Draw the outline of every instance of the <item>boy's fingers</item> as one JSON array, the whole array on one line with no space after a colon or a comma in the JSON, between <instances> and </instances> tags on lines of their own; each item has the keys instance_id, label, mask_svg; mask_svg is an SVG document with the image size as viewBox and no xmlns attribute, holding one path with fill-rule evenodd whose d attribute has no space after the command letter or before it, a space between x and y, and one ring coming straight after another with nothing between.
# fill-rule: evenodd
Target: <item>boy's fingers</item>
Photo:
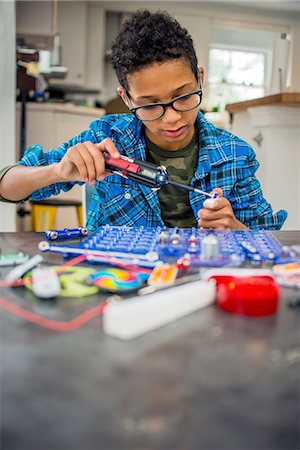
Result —
<instances>
[{"instance_id":1,"label":"boy's fingers","mask_svg":"<svg viewBox=\"0 0 300 450\"><path fill-rule=\"evenodd\" d=\"M80 146L83 144L77 144L77 145L69 150L66 155L65 158L75 166L79 174L81 180L86 180L88 177L88 171L85 160L82 156L82 154L80 150Z\"/></svg>"},{"instance_id":2,"label":"boy's fingers","mask_svg":"<svg viewBox=\"0 0 300 450\"><path fill-rule=\"evenodd\" d=\"M86 144L80 144L78 147L78 151L80 154L85 163L87 174L87 178L86 176L88 182L93 182L95 179L96 175L96 171L94 159L93 155L90 152Z\"/></svg>"},{"instance_id":3,"label":"boy's fingers","mask_svg":"<svg viewBox=\"0 0 300 450\"><path fill-rule=\"evenodd\" d=\"M99 148L95 145L88 141L88 142L85 143L86 147L91 155L92 156L95 169L96 179L100 178L104 175L105 171L105 163L103 155L102 157L102 152L99 152Z\"/></svg>"},{"instance_id":4,"label":"boy's fingers","mask_svg":"<svg viewBox=\"0 0 300 450\"><path fill-rule=\"evenodd\" d=\"M220 188L214 188L211 193L217 193L219 197L223 197L223 190Z\"/></svg>"},{"instance_id":5,"label":"boy's fingers","mask_svg":"<svg viewBox=\"0 0 300 450\"><path fill-rule=\"evenodd\" d=\"M209 198L205 200L203 204L204 208L215 210L217 210L224 206L222 202L221 204L219 201L219 199L223 197L223 192L221 188L216 188L212 190L211 193L212 194L216 193L219 196L216 198Z\"/></svg>"},{"instance_id":6,"label":"boy's fingers","mask_svg":"<svg viewBox=\"0 0 300 450\"><path fill-rule=\"evenodd\" d=\"M94 145L99 148L102 152L107 151L110 155L111 157L115 158L119 158L120 156L120 154L112 140L109 138L105 138L101 143L97 144Z\"/></svg>"}]
</instances>

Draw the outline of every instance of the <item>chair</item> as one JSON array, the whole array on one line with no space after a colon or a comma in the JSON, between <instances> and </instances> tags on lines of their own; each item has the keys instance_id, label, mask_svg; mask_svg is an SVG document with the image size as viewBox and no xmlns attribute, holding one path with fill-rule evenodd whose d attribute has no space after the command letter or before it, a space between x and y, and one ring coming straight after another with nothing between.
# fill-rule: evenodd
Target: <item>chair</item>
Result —
<instances>
[{"instance_id":1,"label":"chair","mask_svg":"<svg viewBox=\"0 0 300 450\"><path fill-rule=\"evenodd\" d=\"M44 231L53 229L55 221L58 206L59 207L75 207L79 226L83 226L82 202L75 200L51 199L44 200L36 201L31 201L32 228L34 232Z\"/></svg>"}]
</instances>

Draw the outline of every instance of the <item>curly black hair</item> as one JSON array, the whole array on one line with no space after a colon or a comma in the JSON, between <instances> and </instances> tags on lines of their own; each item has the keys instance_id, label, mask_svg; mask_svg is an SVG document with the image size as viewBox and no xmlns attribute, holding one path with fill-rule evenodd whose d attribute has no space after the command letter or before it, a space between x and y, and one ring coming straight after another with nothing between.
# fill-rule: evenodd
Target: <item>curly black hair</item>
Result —
<instances>
[{"instance_id":1,"label":"curly black hair","mask_svg":"<svg viewBox=\"0 0 300 450\"><path fill-rule=\"evenodd\" d=\"M198 63L192 39L187 30L181 27L181 25L165 11L158 11L153 13L147 10L139 10L123 23L119 32L112 45L112 64L121 86L128 91L127 75L139 70L146 66L156 62L160 62L183 58L189 63L192 71L198 80Z\"/></svg>"}]
</instances>

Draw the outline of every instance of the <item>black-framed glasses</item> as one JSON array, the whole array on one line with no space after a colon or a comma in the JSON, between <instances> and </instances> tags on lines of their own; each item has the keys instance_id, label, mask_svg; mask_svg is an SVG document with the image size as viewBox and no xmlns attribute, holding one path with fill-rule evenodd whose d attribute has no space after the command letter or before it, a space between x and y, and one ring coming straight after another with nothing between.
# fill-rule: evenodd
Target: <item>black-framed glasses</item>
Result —
<instances>
[{"instance_id":1,"label":"black-framed glasses","mask_svg":"<svg viewBox=\"0 0 300 450\"><path fill-rule=\"evenodd\" d=\"M186 112L194 109L198 107L202 100L202 86L200 83L200 89L191 92L177 97L168 102L153 103L147 104L140 106L134 107L128 106L130 110L136 117L142 121L151 121L156 120L160 118L164 115L166 108L170 106L176 111L181 112ZM129 95L126 93L127 98L129 103Z\"/></svg>"}]
</instances>

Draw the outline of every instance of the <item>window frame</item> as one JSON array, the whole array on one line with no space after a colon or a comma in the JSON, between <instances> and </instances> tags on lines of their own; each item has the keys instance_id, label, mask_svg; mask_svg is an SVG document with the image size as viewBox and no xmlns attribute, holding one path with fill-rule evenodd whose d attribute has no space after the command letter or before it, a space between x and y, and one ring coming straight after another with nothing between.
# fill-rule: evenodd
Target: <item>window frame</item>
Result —
<instances>
[{"instance_id":1,"label":"window frame","mask_svg":"<svg viewBox=\"0 0 300 450\"><path fill-rule=\"evenodd\" d=\"M264 92L263 95L266 95L266 92L270 83L271 75L272 55L272 51L267 48L261 48L243 45L225 44L216 43L212 42L209 47L208 60L210 62L210 54L211 50L237 51L245 53L253 53L262 54L264 58L264 75L263 84L260 86L254 86L252 87L262 88ZM216 86L220 85L220 83L213 83L209 81L209 65L208 70L207 82L208 90L207 103L211 102L210 101L210 91L212 84ZM228 86L236 86L243 87L243 84L235 83L231 83L227 82ZM247 86L245 87L251 87L251 85Z\"/></svg>"}]
</instances>

